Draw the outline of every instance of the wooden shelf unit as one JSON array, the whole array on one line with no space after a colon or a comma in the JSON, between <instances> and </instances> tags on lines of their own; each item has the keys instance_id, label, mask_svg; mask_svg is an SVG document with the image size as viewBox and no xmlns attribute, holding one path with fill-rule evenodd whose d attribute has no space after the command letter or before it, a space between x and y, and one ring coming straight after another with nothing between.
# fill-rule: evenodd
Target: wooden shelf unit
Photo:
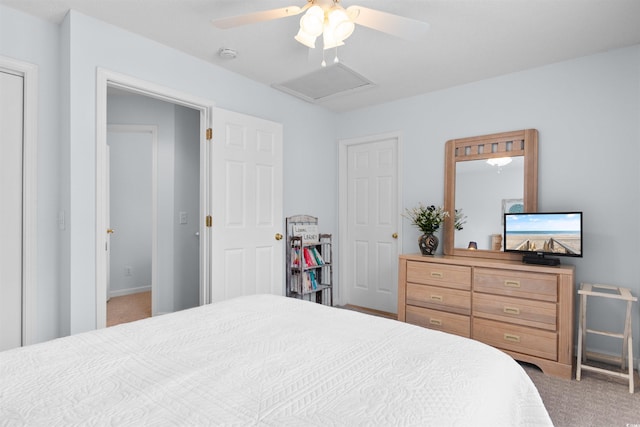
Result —
<instances>
[{"instance_id":1,"label":"wooden shelf unit","mask_svg":"<svg viewBox=\"0 0 640 427\"><path fill-rule=\"evenodd\" d=\"M530 265L517 261L456 256L424 256L415 254L399 256L398 305L398 320L467 337L486 343L507 353L517 360L537 365L546 374L570 379L573 375L574 363L574 267Z\"/></svg>"}]
</instances>

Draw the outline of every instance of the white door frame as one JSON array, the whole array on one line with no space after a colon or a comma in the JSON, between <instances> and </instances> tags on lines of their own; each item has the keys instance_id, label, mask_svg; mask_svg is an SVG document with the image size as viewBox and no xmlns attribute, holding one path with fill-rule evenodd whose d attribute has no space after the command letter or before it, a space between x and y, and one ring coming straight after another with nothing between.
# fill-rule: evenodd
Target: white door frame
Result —
<instances>
[{"instance_id":1,"label":"white door frame","mask_svg":"<svg viewBox=\"0 0 640 427\"><path fill-rule=\"evenodd\" d=\"M210 258L211 246L211 229L205 226L205 218L211 212L210 187L210 171L208 165L209 154L211 150L210 143L206 138L206 130L212 126L212 115L214 102L126 75L98 68L96 80L96 267L96 328L106 328L106 260L104 255L106 240L106 231L107 227L105 215L106 171L107 103L107 87L121 88L127 91L195 109L200 112L200 131L201 145L200 166L201 174L199 223L200 224L200 304L210 303L211 283Z\"/></svg>"},{"instance_id":2,"label":"white door frame","mask_svg":"<svg viewBox=\"0 0 640 427\"><path fill-rule=\"evenodd\" d=\"M22 289L23 293L22 312L22 345L28 345L36 342L36 315L37 311L36 296L37 270L37 168L38 102L38 67L33 64L6 57L0 55L0 69L22 76L24 80L24 91L23 98L24 108L23 155L23 219L22 252L23 261L22 272Z\"/></svg>"},{"instance_id":3,"label":"white door frame","mask_svg":"<svg viewBox=\"0 0 640 427\"><path fill-rule=\"evenodd\" d=\"M339 184L339 198L338 202L339 216L338 232L339 236L339 286L334 291L334 298L340 306L347 303L346 286L347 280L348 240L347 242L348 232L347 210L348 208L348 150L349 146L372 143L378 141L392 139L396 141L397 157L396 171L398 172L397 177L397 205L399 210L403 206L402 201L402 141L400 132L393 132L389 133L361 137L341 139L338 140ZM402 218L399 211L397 224L398 236L398 252L402 254Z\"/></svg>"},{"instance_id":4,"label":"white door frame","mask_svg":"<svg viewBox=\"0 0 640 427\"><path fill-rule=\"evenodd\" d=\"M151 134L151 188L151 262L151 284L152 298L151 313L153 317L158 314L159 301L158 282L158 250L157 246L158 238L158 169L158 127L155 125L138 125L116 124L108 124L107 127L108 132L119 133L130 133ZM107 201L109 197L109 193L105 192L105 200ZM109 200L105 209L107 209L112 205ZM110 173L109 169L105 170L108 178ZM107 300L109 292L107 287ZM108 186L108 182L104 183ZM109 253L111 248L109 245ZM108 224L109 228L112 225Z\"/></svg>"}]
</instances>

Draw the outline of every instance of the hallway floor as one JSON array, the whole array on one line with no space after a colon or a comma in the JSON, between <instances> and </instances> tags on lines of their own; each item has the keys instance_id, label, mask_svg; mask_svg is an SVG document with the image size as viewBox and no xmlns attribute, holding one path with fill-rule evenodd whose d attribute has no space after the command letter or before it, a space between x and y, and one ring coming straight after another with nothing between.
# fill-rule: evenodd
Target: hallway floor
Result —
<instances>
[{"instance_id":1,"label":"hallway floor","mask_svg":"<svg viewBox=\"0 0 640 427\"><path fill-rule=\"evenodd\" d=\"M107 303L107 327L151 317L151 291L127 295L111 298Z\"/></svg>"}]
</instances>

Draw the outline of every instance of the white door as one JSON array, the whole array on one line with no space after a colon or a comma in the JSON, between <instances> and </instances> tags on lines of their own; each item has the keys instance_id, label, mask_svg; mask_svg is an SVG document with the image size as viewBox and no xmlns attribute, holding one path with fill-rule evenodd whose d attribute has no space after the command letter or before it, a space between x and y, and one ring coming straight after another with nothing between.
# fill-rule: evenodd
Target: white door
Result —
<instances>
[{"instance_id":1,"label":"white door","mask_svg":"<svg viewBox=\"0 0 640 427\"><path fill-rule=\"evenodd\" d=\"M23 159L23 77L0 71L0 221L1 225L0 230L0 351L21 346L22 342L22 227L23 205L22 201L23 175L22 171Z\"/></svg>"},{"instance_id":2,"label":"white door","mask_svg":"<svg viewBox=\"0 0 640 427\"><path fill-rule=\"evenodd\" d=\"M283 270L284 240L277 240L284 230L282 201L283 183L283 145L282 125L253 117L216 108L213 114L212 179L212 279L211 301L215 302L238 296L261 293L284 294Z\"/></svg>"},{"instance_id":3,"label":"white door","mask_svg":"<svg viewBox=\"0 0 640 427\"><path fill-rule=\"evenodd\" d=\"M384 139L346 145L346 179L343 180L346 187L346 253L343 266L345 284L348 304L394 313L397 311L398 219L398 137Z\"/></svg>"}]
</instances>

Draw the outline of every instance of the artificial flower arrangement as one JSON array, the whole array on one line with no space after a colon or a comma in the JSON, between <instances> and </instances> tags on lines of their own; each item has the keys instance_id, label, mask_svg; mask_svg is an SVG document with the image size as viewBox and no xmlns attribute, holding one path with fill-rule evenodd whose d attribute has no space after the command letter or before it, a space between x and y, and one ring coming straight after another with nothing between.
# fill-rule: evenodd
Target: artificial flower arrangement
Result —
<instances>
[{"instance_id":1,"label":"artificial flower arrangement","mask_svg":"<svg viewBox=\"0 0 640 427\"><path fill-rule=\"evenodd\" d=\"M449 217L449 213L441 206L436 207L435 205L426 206L421 203L419 205L411 209L406 209L406 217L411 220L413 225L414 225L425 234L432 234L436 232L447 217ZM462 213L462 209L455 209L455 222L454 226L456 230L463 230L463 225L466 221L466 216Z\"/></svg>"}]
</instances>

